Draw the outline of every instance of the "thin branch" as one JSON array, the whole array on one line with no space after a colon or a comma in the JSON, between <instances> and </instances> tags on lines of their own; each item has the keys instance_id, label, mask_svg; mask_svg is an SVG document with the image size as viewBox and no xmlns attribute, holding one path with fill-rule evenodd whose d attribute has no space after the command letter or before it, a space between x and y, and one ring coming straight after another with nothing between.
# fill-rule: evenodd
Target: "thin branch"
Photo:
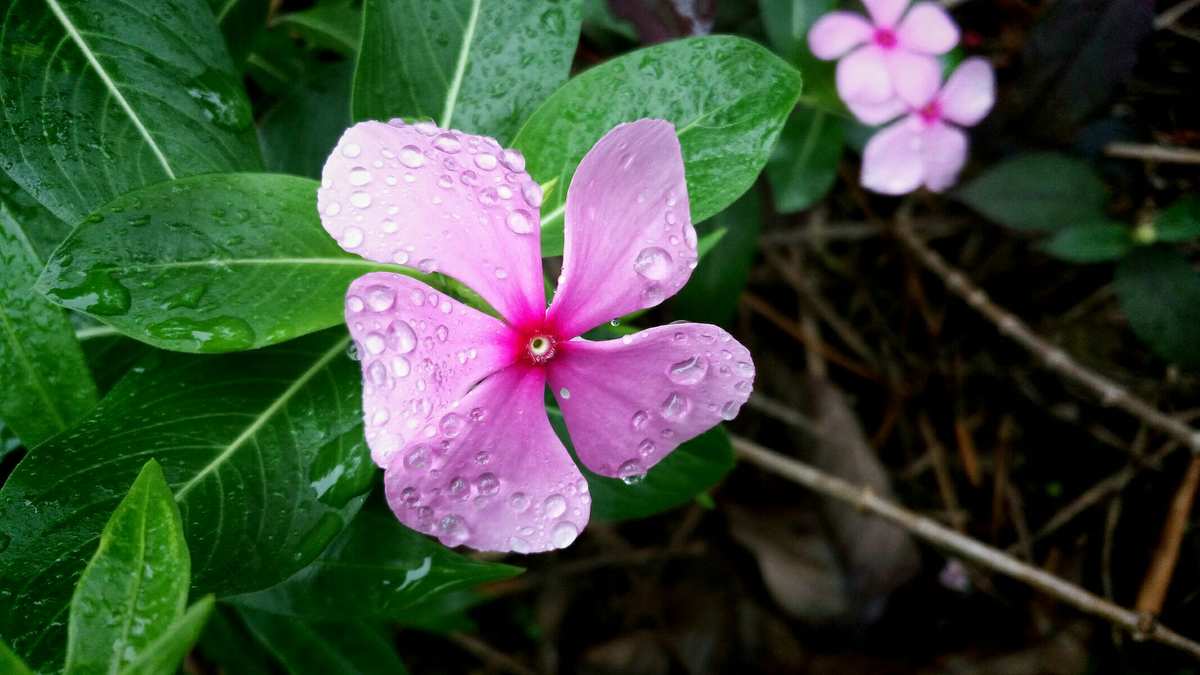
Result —
<instances>
[{"instance_id":1,"label":"thin branch","mask_svg":"<svg viewBox=\"0 0 1200 675\"><path fill-rule=\"evenodd\" d=\"M1200 164L1200 150L1190 148L1123 142L1111 142L1104 147L1104 153L1108 156L1113 157L1146 161L1181 164Z\"/></svg>"},{"instance_id":2,"label":"thin branch","mask_svg":"<svg viewBox=\"0 0 1200 675\"><path fill-rule=\"evenodd\" d=\"M525 665L474 636L459 632L454 632L447 636L449 640L461 648L471 653L485 663L496 670L514 675L538 675L537 671Z\"/></svg>"},{"instance_id":3,"label":"thin branch","mask_svg":"<svg viewBox=\"0 0 1200 675\"><path fill-rule=\"evenodd\" d=\"M896 229L897 236L916 256L924 266L943 280L946 286L997 327L1001 333L1010 337L1043 361L1047 367L1082 386L1098 397L1103 405L1119 407L1151 427L1178 441L1195 452L1200 452L1200 433L1181 421L1164 413L1111 380L1085 367L1070 357L1061 349L1038 336L1014 315L991 301L985 291L974 285L959 271L951 266L937 253L931 249L902 222Z\"/></svg>"},{"instance_id":4,"label":"thin branch","mask_svg":"<svg viewBox=\"0 0 1200 675\"><path fill-rule=\"evenodd\" d=\"M1136 607L1139 612L1155 615L1160 614L1178 559L1180 546L1188 526L1188 521L1200 482L1200 455L1194 455L1172 502L1170 510L1151 564L1137 598Z\"/></svg>"},{"instance_id":5,"label":"thin branch","mask_svg":"<svg viewBox=\"0 0 1200 675\"><path fill-rule=\"evenodd\" d=\"M904 508L880 496L869 488L854 485L805 463L786 457L746 439L734 436L733 445L741 457L761 468L829 497L843 501L905 529L918 537L955 555L1017 580L1089 614L1106 620L1131 632L1136 639L1148 639L1173 647L1200 659L1200 645L1156 622L1153 617L1136 613L1106 600L1076 585L1019 560L1014 557Z\"/></svg>"},{"instance_id":6,"label":"thin branch","mask_svg":"<svg viewBox=\"0 0 1200 675\"><path fill-rule=\"evenodd\" d=\"M1183 0L1183 1L1159 14L1154 21L1154 29L1160 30L1171 26L1186 13L1199 6L1200 6L1200 0Z\"/></svg>"}]
</instances>

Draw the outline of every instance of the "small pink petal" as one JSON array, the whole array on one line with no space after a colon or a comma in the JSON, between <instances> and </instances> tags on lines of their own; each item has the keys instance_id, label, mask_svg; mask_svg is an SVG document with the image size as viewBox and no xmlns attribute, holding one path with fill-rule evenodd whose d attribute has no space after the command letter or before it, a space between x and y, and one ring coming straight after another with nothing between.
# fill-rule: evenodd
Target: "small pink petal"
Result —
<instances>
[{"instance_id":1,"label":"small pink petal","mask_svg":"<svg viewBox=\"0 0 1200 675\"><path fill-rule=\"evenodd\" d=\"M873 126L882 124L894 119L908 110L908 106L900 99L895 97L882 103L877 104L856 102L846 102L847 106L859 121Z\"/></svg>"},{"instance_id":2,"label":"small pink petal","mask_svg":"<svg viewBox=\"0 0 1200 675\"><path fill-rule=\"evenodd\" d=\"M317 203L325 229L347 250L374 261L445 273L471 287L507 318L517 323L542 314L545 302L540 253L539 224L540 190L523 170L524 162L517 152L503 150L493 139L440 129L429 122L408 126L395 119L392 123L364 122L347 129L325 165Z\"/></svg>"},{"instance_id":3,"label":"small pink petal","mask_svg":"<svg viewBox=\"0 0 1200 675\"><path fill-rule=\"evenodd\" d=\"M995 101L995 83L994 72L990 64L984 59L977 56L964 60L951 75L942 89L939 99L942 117L963 126L972 126L978 123L991 109Z\"/></svg>"},{"instance_id":4,"label":"small pink petal","mask_svg":"<svg viewBox=\"0 0 1200 675\"><path fill-rule=\"evenodd\" d=\"M581 161L573 177L566 199L563 273L547 317L565 340L628 312L658 304L675 293L686 283L697 260L697 239L691 220L681 149L671 122L646 119L617 126L596 143Z\"/></svg>"},{"instance_id":5,"label":"small pink petal","mask_svg":"<svg viewBox=\"0 0 1200 675\"><path fill-rule=\"evenodd\" d=\"M894 28L911 0L862 0L871 16L876 26L883 28Z\"/></svg>"},{"instance_id":6,"label":"small pink petal","mask_svg":"<svg viewBox=\"0 0 1200 675\"><path fill-rule=\"evenodd\" d=\"M464 396L456 409L445 413L432 436L414 441L392 460L385 473L385 493L391 508L403 523L418 531L435 536L446 546L462 545L484 551L540 552L569 546L584 528L590 516L590 499L586 482L549 423L544 406L545 370L514 366L493 374Z\"/></svg>"},{"instance_id":7,"label":"small pink petal","mask_svg":"<svg viewBox=\"0 0 1200 675\"><path fill-rule=\"evenodd\" d=\"M918 2L906 13L897 30L897 36L901 47L909 50L938 55L948 52L958 43L960 36L959 29L945 9L933 2Z\"/></svg>"},{"instance_id":8,"label":"small pink petal","mask_svg":"<svg viewBox=\"0 0 1200 675\"><path fill-rule=\"evenodd\" d=\"M886 54L886 64L889 75L897 96L913 108L920 108L932 100L936 95L941 82L941 67L936 57L896 48Z\"/></svg>"},{"instance_id":9,"label":"small pink petal","mask_svg":"<svg viewBox=\"0 0 1200 675\"><path fill-rule=\"evenodd\" d=\"M935 123L925 130L922 136L923 142L921 153L924 159L924 185L932 191L939 192L951 187L957 181L958 175L966 161L968 144L966 136L960 129L941 123Z\"/></svg>"},{"instance_id":10,"label":"small pink petal","mask_svg":"<svg viewBox=\"0 0 1200 675\"><path fill-rule=\"evenodd\" d=\"M513 363L511 330L497 320L459 302L408 276L374 271L353 281L346 295L346 318L363 370L363 400L365 432L374 462L386 468L399 449L436 431L443 414L482 379Z\"/></svg>"},{"instance_id":11,"label":"small pink petal","mask_svg":"<svg viewBox=\"0 0 1200 675\"><path fill-rule=\"evenodd\" d=\"M807 35L811 52L819 59L830 60L839 58L851 49L870 40L874 29L860 14L841 11L835 11L823 15L813 26Z\"/></svg>"},{"instance_id":12,"label":"small pink petal","mask_svg":"<svg viewBox=\"0 0 1200 675\"><path fill-rule=\"evenodd\" d=\"M844 101L850 101L874 104L884 103L893 97L893 86L885 58L885 51L874 45L868 45L854 51L839 61L836 70L836 81L839 94Z\"/></svg>"},{"instance_id":13,"label":"small pink petal","mask_svg":"<svg viewBox=\"0 0 1200 675\"><path fill-rule=\"evenodd\" d=\"M748 350L723 330L711 325L683 323L652 328L622 339L597 342L577 339L566 344L562 355L549 365L549 381L561 408L578 457L590 469L604 476L627 477L644 473L683 442L736 415L752 391L755 368Z\"/></svg>"},{"instance_id":14,"label":"small pink petal","mask_svg":"<svg viewBox=\"0 0 1200 675\"><path fill-rule=\"evenodd\" d=\"M910 192L918 188L923 183L924 173L921 148L924 142L922 136L924 123L913 114L877 132L868 142L864 150L861 177L861 183L864 187L883 194L898 195Z\"/></svg>"}]
</instances>

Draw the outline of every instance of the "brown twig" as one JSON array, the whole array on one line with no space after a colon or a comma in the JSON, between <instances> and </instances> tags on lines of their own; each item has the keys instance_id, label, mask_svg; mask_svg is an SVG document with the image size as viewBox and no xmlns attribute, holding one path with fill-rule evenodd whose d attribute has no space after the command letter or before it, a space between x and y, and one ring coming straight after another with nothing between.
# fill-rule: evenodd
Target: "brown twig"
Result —
<instances>
[{"instance_id":1,"label":"brown twig","mask_svg":"<svg viewBox=\"0 0 1200 675\"><path fill-rule=\"evenodd\" d=\"M844 355L821 340L814 341L811 336L807 335L796 322L783 315L766 301L751 293L745 291L741 298L742 302L751 309L765 318L809 349L819 351L829 362L837 365L849 372L869 380L877 382L881 381L880 376L865 366Z\"/></svg>"},{"instance_id":2,"label":"brown twig","mask_svg":"<svg viewBox=\"0 0 1200 675\"><path fill-rule=\"evenodd\" d=\"M517 675L538 675L537 671L523 664L504 653L492 647L475 636L455 631L447 636L449 640L464 650L469 652L496 670Z\"/></svg>"},{"instance_id":3,"label":"brown twig","mask_svg":"<svg viewBox=\"0 0 1200 675\"><path fill-rule=\"evenodd\" d=\"M733 445L741 457L759 467L829 497L846 502L886 520L955 555L1017 580L1089 614L1106 620L1129 631L1138 639L1148 639L1176 648L1200 660L1200 645L1154 621L1152 617L1139 614L1108 601L1076 585L1017 559L1010 555L908 510L880 496L870 489L854 485L792 458L786 457L746 439L734 436Z\"/></svg>"},{"instance_id":4,"label":"brown twig","mask_svg":"<svg viewBox=\"0 0 1200 675\"><path fill-rule=\"evenodd\" d=\"M1200 164L1200 150L1189 148L1125 142L1111 142L1104 147L1104 154L1111 157L1166 163L1183 164Z\"/></svg>"},{"instance_id":5,"label":"brown twig","mask_svg":"<svg viewBox=\"0 0 1200 675\"><path fill-rule=\"evenodd\" d=\"M1195 452L1200 452L1200 433L1181 421L1164 413L1111 380L1081 365L1060 348L1039 337L1014 315L991 301L985 291L974 285L959 271L951 266L937 253L931 249L902 222L896 229L897 236L915 255L925 267L942 279L949 289L963 299L1004 334L1016 341L1043 361L1047 367L1089 390L1105 405L1117 407L1131 414L1149 426L1178 441Z\"/></svg>"},{"instance_id":6,"label":"brown twig","mask_svg":"<svg viewBox=\"0 0 1200 675\"><path fill-rule=\"evenodd\" d=\"M1178 559L1179 551L1198 488L1200 488L1200 455L1194 455L1172 501L1171 507L1151 564L1139 593L1135 606L1138 611L1150 615L1158 615L1161 611L1172 576Z\"/></svg>"}]
</instances>

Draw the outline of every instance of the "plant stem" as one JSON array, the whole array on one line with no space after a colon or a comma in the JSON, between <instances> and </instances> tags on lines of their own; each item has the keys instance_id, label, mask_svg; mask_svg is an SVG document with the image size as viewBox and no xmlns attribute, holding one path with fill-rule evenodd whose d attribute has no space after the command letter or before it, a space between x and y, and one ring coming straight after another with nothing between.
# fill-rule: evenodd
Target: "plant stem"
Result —
<instances>
[{"instance_id":1,"label":"plant stem","mask_svg":"<svg viewBox=\"0 0 1200 675\"><path fill-rule=\"evenodd\" d=\"M1156 622L1153 616L1136 613L1106 600L1076 585L1019 560L1014 557L906 509L878 495L871 489L854 485L800 461L786 457L746 439L734 435L733 444L739 455L754 465L829 497L843 501L905 529L918 537L955 555L1029 585L1088 614L1102 618L1132 633L1135 639L1154 641L1179 649L1200 660L1200 645Z\"/></svg>"}]
</instances>

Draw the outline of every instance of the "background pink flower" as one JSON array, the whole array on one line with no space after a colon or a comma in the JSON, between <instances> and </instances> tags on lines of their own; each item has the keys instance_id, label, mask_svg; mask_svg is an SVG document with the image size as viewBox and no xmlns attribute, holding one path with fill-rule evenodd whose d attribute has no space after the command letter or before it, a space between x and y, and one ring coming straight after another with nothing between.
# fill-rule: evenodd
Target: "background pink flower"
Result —
<instances>
[{"instance_id":1,"label":"background pink flower","mask_svg":"<svg viewBox=\"0 0 1200 675\"><path fill-rule=\"evenodd\" d=\"M442 272L471 286L502 315L498 320L441 294L416 279L382 271L355 280L346 297L346 321L362 355L366 433L374 460L385 468L386 497L400 521L447 544L497 551L534 552L569 546L589 520L588 485L549 424L543 401L547 382L556 397L580 460L596 473L620 478L643 474L681 443L736 415L752 388L754 366L747 350L719 327L686 323L650 329L620 340L594 342L578 337L585 331L629 312L658 304L684 286L698 259L680 147L671 123L648 119L615 127L582 159L566 195L564 269L553 303L546 309L539 239L540 188L524 171L524 157L485 137L395 120L391 123L365 122L348 129L325 165L318 203L324 227L344 248L368 259Z\"/></svg>"},{"instance_id":2,"label":"background pink flower","mask_svg":"<svg viewBox=\"0 0 1200 675\"><path fill-rule=\"evenodd\" d=\"M961 126L972 126L978 123L993 106L995 98L994 72L986 59L974 57L964 61L949 78L941 90L918 107L911 107L908 115L875 134L868 142L864 151L861 181L863 186L880 193L896 195L910 192L923 185L932 191L941 191L953 185L966 159L968 143L965 133L951 123Z\"/></svg>"},{"instance_id":3,"label":"background pink flower","mask_svg":"<svg viewBox=\"0 0 1200 675\"><path fill-rule=\"evenodd\" d=\"M959 41L959 29L944 9L934 2L919 2L905 13L909 0L864 0L871 21L856 13L837 11L826 14L814 24L808 35L810 48L814 55L823 60L839 59L836 76L838 93L845 102L879 105L897 98L914 105L928 100L939 85L941 68L935 56L949 52Z\"/></svg>"}]
</instances>

